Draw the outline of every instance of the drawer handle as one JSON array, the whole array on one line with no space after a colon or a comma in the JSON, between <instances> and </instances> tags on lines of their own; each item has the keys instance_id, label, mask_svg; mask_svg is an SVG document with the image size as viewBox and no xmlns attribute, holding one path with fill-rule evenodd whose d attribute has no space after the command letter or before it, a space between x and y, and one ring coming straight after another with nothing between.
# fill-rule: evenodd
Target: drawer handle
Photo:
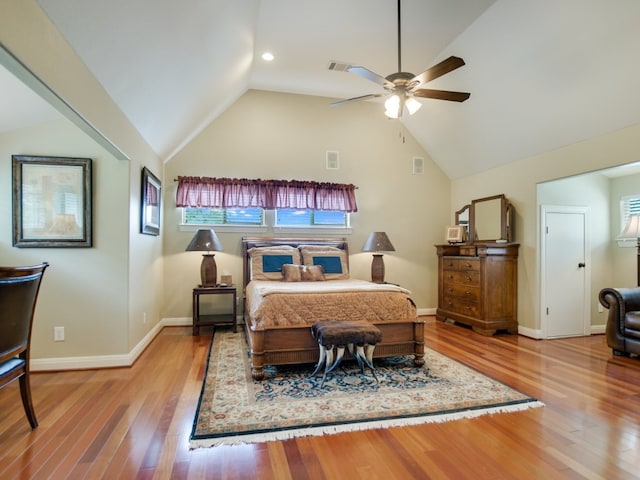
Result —
<instances>
[{"instance_id":1,"label":"drawer handle","mask_svg":"<svg viewBox=\"0 0 640 480\"><path fill-rule=\"evenodd\" d=\"M466 297L467 296L471 296L472 294L472 292L468 290L465 292Z\"/></svg>"},{"instance_id":2,"label":"drawer handle","mask_svg":"<svg viewBox=\"0 0 640 480\"><path fill-rule=\"evenodd\" d=\"M449 293L453 293L454 292L453 288L449 287L448 290Z\"/></svg>"},{"instance_id":3,"label":"drawer handle","mask_svg":"<svg viewBox=\"0 0 640 480\"><path fill-rule=\"evenodd\" d=\"M467 277L467 281L470 282L472 281L472 277L468 276Z\"/></svg>"},{"instance_id":4,"label":"drawer handle","mask_svg":"<svg viewBox=\"0 0 640 480\"><path fill-rule=\"evenodd\" d=\"M467 264L467 268L472 268L472 264L468 262Z\"/></svg>"},{"instance_id":5,"label":"drawer handle","mask_svg":"<svg viewBox=\"0 0 640 480\"><path fill-rule=\"evenodd\" d=\"M453 265L453 262L449 262L448 265L448 267L453 267L454 263Z\"/></svg>"},{"instance_id":6,"label":"drawer handle","mask_svg":"<svg viewBox=\"0 0 640 480\"><path fill-rule=\"evenodd\" d=\"M467 311L471 312L472 308L469 306L467 306L465 307Z\"/></svg>"},{"instance_id":7,"label":"drawer handle","mask_svg":"<svg viewBox=\"0 0 640 480\"><path fill-rule=\"evenodd\" d=\"M452 280L454 278L453 275L450 274L448 277L449 280Z\"/></svg>"}]
</instances>

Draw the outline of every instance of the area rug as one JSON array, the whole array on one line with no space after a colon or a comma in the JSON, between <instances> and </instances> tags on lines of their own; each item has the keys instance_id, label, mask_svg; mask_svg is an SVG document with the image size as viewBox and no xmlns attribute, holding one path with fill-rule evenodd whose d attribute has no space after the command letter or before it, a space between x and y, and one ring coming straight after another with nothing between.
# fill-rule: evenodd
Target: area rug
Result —
<instances>
[{"instance_id":1,"label":"area rug","mask_svg":"<svg viewBox=\"0 0 640 480\"><path fill-rule=\"evenodd\" d=\"M536 400L430 349L426 349L426 366L419 368L414 366L412 357L404 356L374 360L378 382L369 374L362 375L355 362L343 362L343 367L328 375L324 387L320 390L321 374L309 379L314 365L265 367L266 379L260 382L251 379L248 351L243 332L217 331L214 337L190 440L190 448L281 440L300 436L321 435L350 431L446 421L482 415L518 411L544 405Z\"/></svg>"}]
</instances>

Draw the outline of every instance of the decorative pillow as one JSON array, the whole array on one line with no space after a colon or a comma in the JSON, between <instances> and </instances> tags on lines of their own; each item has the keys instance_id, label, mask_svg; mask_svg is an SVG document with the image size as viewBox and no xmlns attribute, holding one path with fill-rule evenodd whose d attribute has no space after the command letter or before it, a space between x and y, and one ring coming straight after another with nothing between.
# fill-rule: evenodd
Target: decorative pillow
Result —
<instances>
[{"instance_id":1,"label":"decorative pillow","mask_svg":"<svg viewBox=\"0 0 640 480\"><path fill-rule=\"evenodd\" d=\"M282 268L282 280L286 282L313 281L324 281L325 279L322 266L310 266L286 264Z\"/></svg>"},{"instance_id":2,"label":"decorative pillow","mask_svg":"<svg viewBox=\"0 0 640 480\"><path fill-rule=\"evenodd\" d=\"M349 274L347 256L346 252L340 249L332 250L314 250L302 249L303 264L307 266L312 266L314 265L323 267L324 275L327 280L338 279L349 279Z\"/></svg>"},{"instance_id":3,"label":"decorative pillow","mask_svg":"<svg viewBox=\"0 0 640 480\"><path fill-rule=\"evenodd\" d=\"M300 264L300 254L297 248L292 247L286 246L268 247L256 247L252 248L248 251L251 261L251 280L282 280L283 264Z\"/></svg>"},{"instance_id":4,"label":"decorative pillow","mask_svg":"<svg viewBox=\"0 0 640 480\"><path fill-rule=\"evenodd\" d=\"M326 245L299 245L299 248L302 253L309 252L324 251L339 252L343 252L345 251L339 248Z\"/></svg>"}]
</instances>

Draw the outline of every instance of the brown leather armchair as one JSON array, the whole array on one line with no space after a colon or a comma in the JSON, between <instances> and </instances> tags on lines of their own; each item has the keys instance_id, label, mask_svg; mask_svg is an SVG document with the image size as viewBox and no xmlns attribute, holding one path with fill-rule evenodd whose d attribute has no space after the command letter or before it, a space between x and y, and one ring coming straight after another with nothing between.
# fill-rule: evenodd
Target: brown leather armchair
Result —
<instances>
[{"instance_id":1,"label":"brown leather armchair","mask_svg":"<svg viewBox=\"0 0 640 480\"><path fill-rule=\"evenodd\" d=\"M613 355L623 355L627 356L632 353L640 356L640 287L635 288L606 288L601 290L599 296L599 301L604 307L609 309L608 318L606 328L606 337L608 346L613 350Z\"/></svg>"}]
</instances>

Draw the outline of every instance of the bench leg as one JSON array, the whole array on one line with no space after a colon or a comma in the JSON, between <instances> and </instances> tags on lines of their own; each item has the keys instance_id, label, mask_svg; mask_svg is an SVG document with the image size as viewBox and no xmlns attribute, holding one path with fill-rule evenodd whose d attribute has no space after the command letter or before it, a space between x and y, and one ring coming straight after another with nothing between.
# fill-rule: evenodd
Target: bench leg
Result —
<instances>
[{"instance_id":1,"label":"bench leg","mask_svg":"<svg viewBox=\"0 0 640 480\"><path fill-rule=\"evenodd\" d=\"M323 345L319 344L319 359L317 364L313 372L314 373L311 373L309 377L312 377L316 375L325 364L326 359L327 357L327 353L326 349Z\"/></svg>"},{"instance_id":2,"label":"bench leg","mask_svg":"<svg viewBox=\"0 0 640 480\"><path fill-rule=\"evenodd\" d=\"M335 347L331 346L329 348L325 348L326 352L325 368L321 382L320 388L323 388L326 379L327 373L329 373L331 370L334 364L333 358L334 356L334 348Z\"/></svg>"},{"instance_id":3,"label":"bench leg","mask_svg":"<svg viewBox=\"0 0 640 480\"><path fill-rule=\"evenodd\" d=\"M370 369L373 376L377 384L379 381L375 372L375 369L372 362L375 345L367 345L365 346L357 346L356 354L356 358L359 358L359 364L362 363ZM361 365L361 372L364 373L363 367ZM366 353L364 352L366 347Z\"/></svg>"}]
</instances>

